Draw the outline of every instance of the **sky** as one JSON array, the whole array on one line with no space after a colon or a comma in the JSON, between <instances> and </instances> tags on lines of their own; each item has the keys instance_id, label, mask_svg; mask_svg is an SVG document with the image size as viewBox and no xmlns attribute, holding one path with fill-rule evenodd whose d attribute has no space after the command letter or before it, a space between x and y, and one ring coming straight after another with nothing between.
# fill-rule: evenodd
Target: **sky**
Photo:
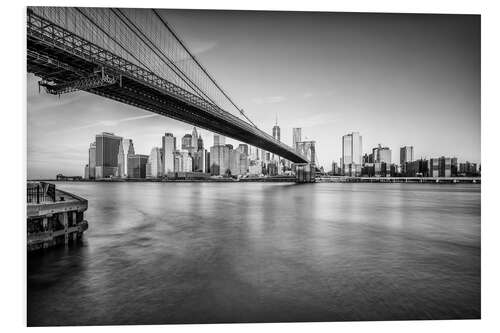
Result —
<instances>
[{"instance_id":1,"label":"sky","mask_svg":"<svg viewBox=\"0 0 500 333\"><path fill-rule=\"evenodd\" d=\"M281 128L281 140L292 145L292 127L301 127L303 139L315 140L319 164L330 170L332 161L340 162L342 136L353 131L359 132L363 138L363 152L368 153L379 144L392 148L392 161L399 164L399 147L413 145L415 158L447 156L480 163L480 17L476 15L438 15L226 11L166 10L165 17L200 61L259 128L270 133L276 120ZM38 90L37 77L27 73L28 178L52 178L58 173L69 175L82 175L88 156L88 148L97 133L107 131L133 140L136 153L149 154L152 148L161 145L161 135L170 131L179 139L193 129L191 125L84 92L76 92L57 97ZM213 134L199 128L207 148L213 144Z\"/></svg>"}]
</instances>

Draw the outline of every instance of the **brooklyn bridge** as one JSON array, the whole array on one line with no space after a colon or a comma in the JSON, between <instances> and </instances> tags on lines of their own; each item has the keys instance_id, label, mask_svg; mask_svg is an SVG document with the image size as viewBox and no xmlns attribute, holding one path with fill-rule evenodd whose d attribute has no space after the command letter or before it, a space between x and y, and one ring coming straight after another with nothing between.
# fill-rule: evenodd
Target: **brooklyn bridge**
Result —
<instances>
[{"instance_id":1,"label":"brooklyn bridge","mask_svg":"<svg viewBox=\"0 0 500 333\"><path fill-rule=\"evenodd\" d=\"M300 165L310 163L307 157L258 128L193 54L168 22L164 12L152 9L29 7L27 14L27 70L40 78L39 84L47 93L58 95L81 90L127 104L209 130L249 144L280 156Z\"/></svg>"}]
</instances>

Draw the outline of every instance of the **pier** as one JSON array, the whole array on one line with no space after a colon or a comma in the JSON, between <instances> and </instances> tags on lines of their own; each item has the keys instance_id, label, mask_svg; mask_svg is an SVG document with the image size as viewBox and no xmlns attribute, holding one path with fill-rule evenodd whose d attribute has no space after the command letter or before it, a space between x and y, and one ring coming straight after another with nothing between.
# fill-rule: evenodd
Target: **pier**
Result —
<instances>
[{"instance_id":1,"label":"pier","mask_svg":"<svg viewBox=\"0 0 500 333\"><path fill-rule=\"evenodd\" d=\"M28 252L51 247L61 244L66 244L81 240L84 231L88 229L88 224L84 217L84 212L88 209L88 204L87 200L70 193L57 189L54 184L42 182L28 182L27 187L27 248Z\"/></svg>"}]
</instances>

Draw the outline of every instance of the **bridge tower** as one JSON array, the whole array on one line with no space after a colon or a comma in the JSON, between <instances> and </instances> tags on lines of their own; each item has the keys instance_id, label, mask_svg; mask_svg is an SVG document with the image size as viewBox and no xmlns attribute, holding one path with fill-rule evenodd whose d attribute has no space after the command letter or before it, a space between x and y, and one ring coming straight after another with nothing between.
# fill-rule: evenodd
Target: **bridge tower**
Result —
<instances>
[{"instance_id":1,"label":"bridge tower","mask_svg":"<svg viewBox=\"0 0 500 333\"><path fill-rule=\"evenodd\" d=\"M298 183L314 183L315 181L316 172L316 168L314 163L294 163L295 175L295 182Z\"/></svg>"}]
</instances>

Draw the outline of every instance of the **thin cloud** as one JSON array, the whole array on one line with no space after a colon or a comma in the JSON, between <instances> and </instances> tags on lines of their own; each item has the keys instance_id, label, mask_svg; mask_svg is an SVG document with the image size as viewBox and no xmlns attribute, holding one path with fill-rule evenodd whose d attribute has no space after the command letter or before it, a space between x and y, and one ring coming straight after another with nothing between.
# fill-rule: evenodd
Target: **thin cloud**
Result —
<instances>
[{"instance_id":1,"label":"thin cloud","mask_svg":"<svg viewBox=\"0 0 500 333\"><path fill-rule=\"evenodd\" d=\"M254 98L252 101L256 104L260 104L258 105L264 104L268 104L279 103L284 101L287 99L283 96L268 96L270 97L258 98Z\"/></svg>"},{"instance_id":2,"label":"thin cloud","mask_svg":"<svg viewBox=\"0 0 500 333\"><path fill-rule=\"evenodd\" d=\"M82 126L72 128L72 130L85 129L85 128L98 127L106 126L109 127L116 126L121 123L138 120L150 118L160 116L156 114L152 114L150 115L146 115L133 117L129 117L120 119L108 120L104 120L94 123L89 124Z\"/></svg>"}]
</instances>

